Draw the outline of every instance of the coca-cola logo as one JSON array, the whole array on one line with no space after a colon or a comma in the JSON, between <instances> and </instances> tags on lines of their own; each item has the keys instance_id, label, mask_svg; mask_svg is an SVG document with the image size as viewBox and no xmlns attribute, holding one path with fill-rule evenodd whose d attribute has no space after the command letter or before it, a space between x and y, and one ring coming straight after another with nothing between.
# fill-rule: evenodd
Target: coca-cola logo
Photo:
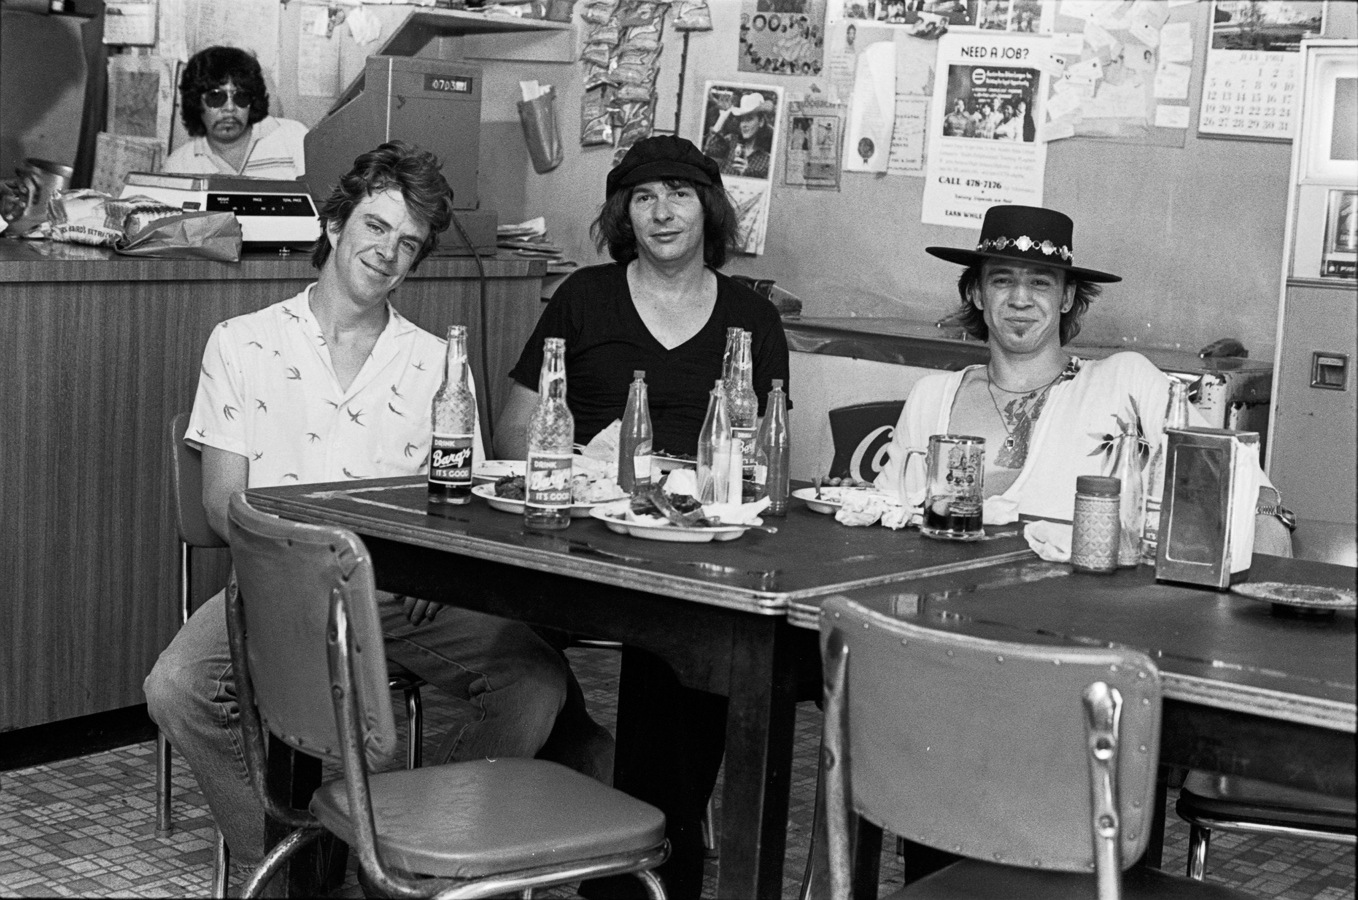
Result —
<instances>
[{"instance_id":1,"label":"coca-cola logo","mask_svg":"<svg viewBox=\"0 0 1358 900\"><path fill-rule=\"evenodd\" d=\"M462 468L468 466L472 448L461 448L451 451L433 449L431 463L433 467L442 469L447 468Z\"/></svg>"}]
</instances>

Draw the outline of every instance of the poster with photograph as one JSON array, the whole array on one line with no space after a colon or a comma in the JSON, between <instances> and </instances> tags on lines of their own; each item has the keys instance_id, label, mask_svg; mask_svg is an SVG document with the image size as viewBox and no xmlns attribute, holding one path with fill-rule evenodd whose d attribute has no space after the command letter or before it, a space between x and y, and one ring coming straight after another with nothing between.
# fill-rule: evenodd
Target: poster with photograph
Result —
<instances>
[{"instance_id":1,"label":"poster with photograph","mask_svg":"<svg viewBox=\"0 0 1358 900\"><path fill-rule=\"evenodd\" d=\"M977 228L989 206L1003 203L1042 206L1046 150L1037 126L1042 120L1046 78L1036 62L1047 57L1048 36L979 32L948 34L939 44L938 71L930 114L922 218L923 223Z\"/></svg>"},{"instance_id":2,"label":"poster with photograph","mask_svg":"<svg viewBox=\"0 0 1358 900\"><path fill-rule=\"evenodd\" d=\"M1329 197L1325 243L1321 273L1321 277L1353 280L1358 279L1358 190L1329 190Z\"/></svg>"},{"instance_id":3,"label":"poster with photograph","mask_svg":"<svg viewBox=\"0 0 1358 900\"><path fill-rule=\"evenodd\" d=\"M781 131L782 88L767 86L708 81L704 90L705 106L701 132L693 142L707 155L716 162L723 176L723 181L740 215L738 252L756 254L762 253L774 164L774 137Z\"/></svg>"},{"instance_id":4,"label":"poster with photograph","mask_svg":"<svg viewBox=\"0 0 1358 900\"><path fill-rule=\"evenodd\" d=\"M824 28L826 16L825 0L743 0L738 61L738 71L790 75L819 75L823 65Z\"/></svg>"},{"instance_id":5,"label":"poster with photograph","mask_svg":"<svg viewBox=\"0 0 1358 900\"><path fill-rule=\"evenodd\" d=\"M975 24L981 29L1025 33L1050 33L1052 29L1056 0L982 0Z\"/></svg>"},{"instance_id":6,"label":"poster with photograph","mask_svg":"<svg viewBox=\"0 0 1358 900\"><path fill-rule=\"evenodd\" d=\"M1214 0L1210 47L1207 54L1198 127L1199 134L1245 138L1289 140L1293 137L1301 80L1299 45L1302 39L1323 34L1325 0Z\"/></svg>"},{"instance_id":7,"label":"poster with photograph","mask_svg":"<svg viewBox=\"0 0 1358 900\"><path fill-rule=\"evenodd\" d=\"M784 173L784 182L789 185L838 190L840 185L840 157L845 111L841 105L808 99L788 101L786 115L789 126Z\"/></svg>"},{"instance_id":8,"label":"poster with photograph","mask_svg":"<svg viewBox=\"0 0 1358 900\"><path fill-rule=\"evenodd\" d=\"M951 26L972 26L976 24L980 0L837 0L841 7L835 18L850 19L903 27L923 37L938 37Z\"/></svg>"}]
</instances>

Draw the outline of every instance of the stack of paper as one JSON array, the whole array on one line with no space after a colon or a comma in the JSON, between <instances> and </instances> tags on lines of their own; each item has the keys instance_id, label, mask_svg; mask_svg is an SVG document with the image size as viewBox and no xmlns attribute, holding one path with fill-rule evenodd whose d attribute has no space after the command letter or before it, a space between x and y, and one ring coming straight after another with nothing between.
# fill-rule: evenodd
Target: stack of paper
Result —
<instances>
[{"instance_id":1,"label":"stack of paper","mask_svg":"<svg viewBox=\"0 0 1358 900\"><path fill-rule=\"evenodd\" d=\"M542 216L514 225L500 225L497 229L497 247L511 251L518 255L553 260L559 260L563 252L549 240L546 234L545 220Z\"/></svg>"}]
</instances>

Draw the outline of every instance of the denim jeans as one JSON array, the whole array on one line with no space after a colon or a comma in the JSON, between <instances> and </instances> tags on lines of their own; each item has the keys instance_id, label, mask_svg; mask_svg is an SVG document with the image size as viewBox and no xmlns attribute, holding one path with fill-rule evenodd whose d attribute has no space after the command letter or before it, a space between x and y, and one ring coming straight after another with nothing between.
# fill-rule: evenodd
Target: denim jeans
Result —
<instances>
[{"instance_id":1,"label":"denim jeans","mask_svg":"<svg viewBox=\"0 0 1358 900\"><path fill-rule=\"evenodd\" d=\"M379 591L378 602L388 657L454 699L453 723L442 737L434 763L492 757L534 757L547 741L574 678L564 657L524 624L453 607L443 607L434 620L414 627L406 620L400 599ZM245 762L236 693L228 646L224 593L218 593L195 612L160 656L144 684L149 714L188 762L236 861L252 865L263 857L264 814L251 785Z\"/></svg>"}]
</instances>

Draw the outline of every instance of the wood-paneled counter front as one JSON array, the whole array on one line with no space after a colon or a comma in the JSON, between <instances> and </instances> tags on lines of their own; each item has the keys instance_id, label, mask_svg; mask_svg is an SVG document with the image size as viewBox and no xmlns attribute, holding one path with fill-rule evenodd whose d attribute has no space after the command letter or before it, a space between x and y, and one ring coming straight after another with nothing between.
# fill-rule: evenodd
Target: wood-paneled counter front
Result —
<instances>
[{"instance_id":1,"label":"wood-paneled counter front","mask_svg":"<svg viewBox=\"0 0 1358 900\"><path fill-rule=\"evenodd\" d=\"M176 629L176 535L170 505L168 422L176 412L191 408L203 349L215 323L260 308L299 292L315 275L308 254L248 256L238 264L128 258L74 245L0 240L0 600L5 610L0 635L0 732L144 703L141 681ZM483 318L475 260L432 256L398 289L392 303L412 321L441 336L450 323L468 324L474 369L481 374L481 335L487 337L490 378L480 389L496 410L511 368L540 313L544 262L517 258L485 260L486 300Z\"/></svg>"}]
</instances>

